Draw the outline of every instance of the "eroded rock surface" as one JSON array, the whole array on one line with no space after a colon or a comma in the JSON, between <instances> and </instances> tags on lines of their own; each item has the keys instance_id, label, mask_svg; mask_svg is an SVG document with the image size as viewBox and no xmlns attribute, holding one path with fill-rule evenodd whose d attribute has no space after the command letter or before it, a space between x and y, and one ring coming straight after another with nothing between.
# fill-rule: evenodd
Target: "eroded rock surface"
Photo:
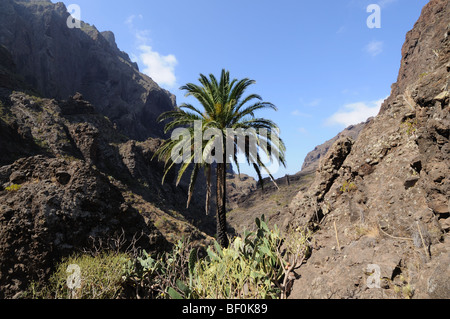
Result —
<instances>
[{"instance_id":1,"label":"eroded rock surface","mask_svg":"<svg viewBox=\"0 0 450 319\"><path fill-rule=\"evenodd\" d=\"M421 17L406 37L398 80L393 86L391 96L383 103L380 114L368 122L354 143L337 141L321 162L314 181L308 191L298 194L291 204L289 222L299 226L308 225L316 230L311 257L299 270L300 279L295 282L291 298L448 298L449 292L448 280L449 268L449 252L450 146L449 141L450 119L449 95L450 25L450 2L441 0L432 0L424 7ZM368 265L379 265L381 281L380 288L369 288L367 283L373 274Z\"/></svg>"},{"instance_id":2,"label":"eroded rock surface","mask_svg":"<svg viewBox=\"0 0 450 319\"><path fill-rule=\"evenodd\" d=\"M31 280L37 281L46 279L54 266L54 262L84 248L92 248L93 240L102 240L106 241L122 238L123 246L116 249L125 249L135 240L135 246L150 251L155 251L168 243L158 230L135 209L125 201L120 191L109 182L108 178L83 161L68 161L39 155L34 157L20 159L14 163L0 168L0 184L3 190L0 194L0 258L1 262L0 275L1 297L10 296L19 291L24 291ZM14 185L18 186L15 190Z\"/></svg>"}]
</instances>

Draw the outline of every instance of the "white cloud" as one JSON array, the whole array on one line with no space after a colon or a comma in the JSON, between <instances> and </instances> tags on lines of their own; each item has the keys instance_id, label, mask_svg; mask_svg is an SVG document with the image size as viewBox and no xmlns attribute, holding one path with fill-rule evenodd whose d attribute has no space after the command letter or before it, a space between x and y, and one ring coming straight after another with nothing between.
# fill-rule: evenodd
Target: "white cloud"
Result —
<instances>
[{"instance_id":1,"label":"white cloud","mask_svg":"<svg viewBox=\"0 0 450 319\"><path fill-rule=\"evenodd\" d=\"M136 43L139 45L147 45L150 41L151 43L150 32L149 30L140 30L136 29L132 31L134 35Z\"/></svg>"},{"instance_id":2,"label":"white cloud","mask_svg":"<svg viewBox=\"0 0 450 319\"><path fill-rule=\"evenodd\" d=\"M131 28L133 28L134 24L134 20L137 18L139 18L141 20L143 19L143 15L142 14L136 15L132 14L134 15L131 15L125 20L125 24L129 26Z\"/></svg>"},{"instance_id":3,"label":"white cloud","mask_svg":"<svg viewBox=\"0 0 450 319\"><path fill-rule=\"evenodd\" d=\"M176 86L176 81L175 68L178 62L174 54L163 55L153 49L151 45L150 31L148 30L136 28L134 22L137 19L143 20L143 14L137 15L130 15L124 22L128 27L130 31L134 36L136 45L137 52L132 52L130 55L134 61L138 63L141 67L141 72L149 76L160 86L168 88L172 88Z\"/></svg>"},{"instance_id":4,"label":"white cloud","mask_svg":"<svg viewBox=\"0 0 450 319\"><path fill-rule=\"evenodd\" d=\"M373 56L376 56L382 53L384 44L382 41L371 41L367 46L366 44L365 51L368 53Z\"/></svg>"},{"instance_id":5,"label":"white cloud","mask_svg":"<svg viewBox=\"0 0 450 319\"><path fill-rule=\"evenodd\" d=\"M356 90L345 88L347 89L342 90L341 93L345 95L359 95L359 92Z\"/></svg>"},{"instance_id":6,"label":"white cloud","mask_svg":"<svg viewBox=\"0 0 450 319\"><path fill-rule=\"evenodd\" d=\"M379 111L381 106L385 99L380 99L380 100L368 102L359 102L355 103L347 104L339 111L326 120L326 125L339 125L345 127L352 125L358 124L365 121L370 117L376 116Z\"/></svg>"},{"instance_id":7,"label":"white cloud","mask_svg":"<svg viewBox=\"0 0 450 319\"><path fill-rule=\"evenodd\" d=\"M140 51L139 58L142 63L145 67L142 72L150 76L154 81L163 86L173 87L176 83L175 68L178 62L175 56L171 54L164 56L157 52L153 50L151 46L146 45L142 45L138 47Z\"/></svg>"},{"instance_id":8,"label":"white cloud","mask_svg":"<svg viewBox=\"0 0 450 319\"><path fill-rule=\"evenodd\" d=\"M129 26L132 26L133 24L133 22L136 16L135 15L131 15L125 20L125 24Z\"/></svg>"}]
</instances>

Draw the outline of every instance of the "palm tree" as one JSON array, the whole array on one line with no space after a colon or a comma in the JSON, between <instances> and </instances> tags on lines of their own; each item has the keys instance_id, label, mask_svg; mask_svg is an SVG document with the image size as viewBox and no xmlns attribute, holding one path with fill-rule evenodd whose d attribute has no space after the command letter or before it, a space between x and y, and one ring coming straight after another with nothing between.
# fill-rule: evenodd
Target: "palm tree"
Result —
<instances>
[{"instance_id":1,"label":"palm tree","mask_svg":"<svg viewBox=\"0 0 450 319\"><path fill-rule=\"evenodd\" d=\"M177 179L177 186L188 167L192 167L187 203L188 208L192 197L195 182L199 171L203 169L206 176L206 210L208 214L211 191L211 176L215 170L217 209L216 215L217 223L217 240L221 246L227 247L229 243L226 231L226 178L227 164L234 162L240 175L240 168L237 156L239 152L244 154L248 164L253 166L262 186L262 169L266 172L276 185L274 178L260 156L261 150L272 162L274 158L285 167L285 146L282 140L278 138L278 126L272 121L268 119L255 117L255 112L264 109L278 110L272 103L262 101L259 95L253 94L243 97L246 89L256 82L247 78L240 80L234 79L230 81L229 71L222 70L220 82L211 74L207 77L201 74L199 79L200 85L189 83L179 89L186 91L186 97L192 96L200 103L201 108L185 103L174 110L161 114L159 121L168 121L164 128L166 133L173 130L171 139L166 140L155 154L159 160L165 162L165 172L162 183L173 166L180 163ZM182 129L185 139L173 138L177 128ZM229 132L241 132L232 136ZM205 134L209 137L204 139Z\"/></svg>"}]
</instances>

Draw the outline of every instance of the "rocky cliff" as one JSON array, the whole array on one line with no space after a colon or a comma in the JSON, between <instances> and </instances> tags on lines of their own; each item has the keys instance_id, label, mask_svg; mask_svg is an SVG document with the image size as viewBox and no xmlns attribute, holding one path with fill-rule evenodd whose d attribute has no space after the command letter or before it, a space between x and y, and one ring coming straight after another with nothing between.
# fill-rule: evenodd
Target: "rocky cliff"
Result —
<instances>
[{"instance_id":1,"label":"rocky cliff","mask_svg":"<svg viewBox=\"0 0 450 319\"><path fill-rule=\"evenodd\" d=\"M339 138L321 160L315 179L308 190L298 193L290 205L291 216L286 219L286 225L307 226L316 230L311 257L298 271L291 298L449 298L450 248L448 233L450 229L450 146L449 142L450 120L449 93L448 89L450 70L450 2L445 0L431 0L423 9L421 17L406 37L398 80L392 87L391 96L383 103L380 113L366 124L356 141L346 137ZM372 285L367 283L375 283L374 278L380 279L379 284Z\"/></svg>"},{"instance_id":2,"label":"rocky cliff","mask_svg":"<svg viewBox=\"0 0 450 319\"><path fill-rule=\"evenodd\" d=\"M317 170L319 162L327 153L331 147L338 139L342 137L347 136L355 140L356 140L362 130L365 126L371 119L369 119L365 122L350 126L345 129L336 136L320 145L316 146L315 149L308 153L304 160L301 170L304 172L309 171L313 171Z\"/></svg>"},{"instance_id":3,"label":"rocky cliff","mask_svg":"<svg viewBox=\"0 0 450 319\"><path fill-rule=\"evenodd\" d=\"M102 244L114 249L138 248L152 251L163 250L183 235L191 235L194 242L205 244L215 232L214 216L204 216L204 185L199 184L190 209L185 208L188 184L185 180L177 188L171 181L161 186L162 164L151 159L160 144L161 130L154 120L158 114L173 107L175 98L139 71L125 53L117 49L112 32L101 32L83 22L80 29L68 29L66 25L68 14L63 4L46 1L22 1L0 0L0 297L19 297L32 281L44 281L61 258ZM268 183L264 191L256 188L253 178L229 178L228 189L233 210L229 214L230 225L240 231L243 226L252 226L255 217L265 214L271 222L287 228L308 227L314 230L311 255L297 272L291 298L450 298L449 275L450 184L449 141L450 3L445 0L431 0L413 29L406 37L398 80L392 87L391 95L383 104L379 115L366 123L349 129L309 154L303 172L278 181L280 190ZM380 287L368 288L369 279L378 276L379 269Z\"/></svg>"},{"instance_id":4,"label":"rocky cliff","mask_svg":"<svg viewBox=\"0 0 450 319\"><path fill-rule=\"evenodd\" d=\"M68 28L67 21L69 14L62 1L54 4L50 0L36 1L0 0L0 43L9 51L16 66L17 71L26 83L36 90L42 97L64 99L79 92L92 103L97 111L106 116L126 135L133 139L144 140L148 137L162 137L162 127L154 121L162 112L172 109L175 105L175 96L160 88L151 78L139 72L136 64L131 61L127 54L118 49L112 32L100 32L93 26L81 21L81 28Z\"/></svg>"},{"instance_id":5,"label":"rocky cliff","mask_svg":"<svg viewBox=\"0 0 450 319\"><path fill-rule=\"evenodd\" d=\"M251 177L245 176L241 179L235 174L229 174L227 196L228 196L229 222L232 228L241 233L245 230L254 228L254 220L264 214L267 218L269 225L282 225L287 222L285 218L286 214L289 214L289 205L299 191L306 191L313 181L320 162L327 154L336 141L344 137L348 137L355 141L365 126L371 119L366 120L368 121L355 125L351 125L331 139L316 147L306 155L301 171L293 175L287 175L276 180L277 186L275 186L269 178L264 179L264 189Z\"/></svg>"},{"instance_id":6,"label":"rocky cliff","mask_svg":"<svg viewBox=\"0 0 450 319\"><path fill-rule=\"evenodd\" d=\"M66 100L45 99L17 91L0 88L0 163L0 228L0 297L12 297L27 288L31 280L45 280L59 259L84 249L92 249L93 242L112 242L119 239L124 250L132 244L138 249L156 252L167 248L183 235L192 237L194 242L208 240L208 236L204 232L214 234L214 217L205 217L203 197L200 188L189 210L185 208L188 186L186 182L177 187L171 182L161 185L163 165L151 159L161 140L148 138L144 143L128 139L106 118L95 111L94 107L79 94Z\"/></svg>"},{"instance_id":7,"label":"rocky cliff","mask_svg":"<svg viewBox=\"0 0 450 319\"><path fill-rule=\"evenodd\" d=\"M163 140L151 136L163 136L154 118L162 112L172 108L175 103L172 95L158 87L152 80L138 71L125 54L117 49L112 33L99 33L95 28L83 23L81 29L68 29L65 23L68 14L63 4L53 4L49 1L20 1L0 0L0 298L19 297L32 281L41 282L47 279L57 263L63 258L81 251L102 248L119 250L144 249L150 252L164 251L183 236L190 236L194 243L205 244L215 232L214 217L204 214L204 189L200 184L188 210L186 206L188 182L182 181L178 188L171 181L173 173L162 186L163 164L151 159ZM142 140L130 139L130 135Z\"/></svg>"}]
</instances>

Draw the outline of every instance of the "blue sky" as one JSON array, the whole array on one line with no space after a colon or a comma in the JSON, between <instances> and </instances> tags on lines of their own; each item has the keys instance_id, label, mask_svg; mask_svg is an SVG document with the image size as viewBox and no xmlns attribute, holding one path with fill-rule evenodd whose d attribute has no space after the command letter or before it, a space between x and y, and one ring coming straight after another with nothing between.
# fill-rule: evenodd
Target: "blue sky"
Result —
<instances>
[{"instance_id":1,"label":"blue sky","mask_svg":"<svg viewBox=\"0 0 450 319\"><path fill-rule=\"evenodd\" d=\"M118 1L96 0L64 0L65 5L78 4L82 20L97 27L99 31L109 30L114 32L119 48L129 54L138 64L141 71L151 76L154 80L177 96L178 104L187 101L179 87L187 82L197 82L199 73L219 75L222 68L228 69L233 77L240 79L246 77L256 80L256 84L249 89L249 93L256 93L277 106L279 112L269 111L259 114L275 121L281 127L281 135L287 146L287 169L281 168L273 174L277 177L298 172L307 153L316 146L333 137L349 124L356 124L377 113L381 102L390 95L391 84L396 81L401 59L401 50L407 31L411 30L427 0L319 0L315 1L285 0L276 1L260 0L154 0L148 1L138 0ZM371 13L366 10L369 4L378 4L381 9L381 28L368 28L367 20ZM244 167L241 171L254 175L253 171Z\"/></svg>"}]
</instances>

